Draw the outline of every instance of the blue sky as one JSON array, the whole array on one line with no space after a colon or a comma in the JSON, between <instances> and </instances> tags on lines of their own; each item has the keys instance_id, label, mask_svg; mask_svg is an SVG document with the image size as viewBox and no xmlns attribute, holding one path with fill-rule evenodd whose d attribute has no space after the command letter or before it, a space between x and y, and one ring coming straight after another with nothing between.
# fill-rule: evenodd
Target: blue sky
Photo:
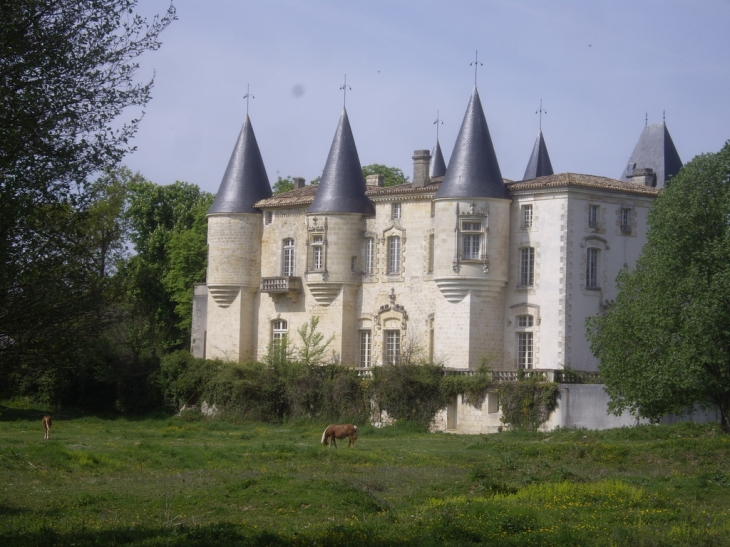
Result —
<instances>
[{"instance_id":1,"label":"blue sky","mask_svg":"<svg viewBox=\"0 0 730 547\"><path fill-rule=\"evenodd\" d=\"M340 88L347 73L347 108L362 164L381 163L398 167L412 177L412 151L434 147L436 111L444 121L438 133L447 164L474 84L474 52L479 51L478 87L503 177L521 180L538 131L538 106L544 100L543 131L555 171L592 174L618 178L642 130L647 112L650 124L661 122L663 110L671 134L684 163L699 153L719 151L730 135L730 0L658 1L405 1L176 0L179 19L162 34L163 48L142 57L139 79L156 74L153 94L135 141L137 149L124 163L160 185L183 180L216 192L246 114L245 89L251 85L250 115L271 184L280 176L304 176L308 181L321 174L344 102ZM140 12L147 16L165 11L167 0L141 0Z\"/></svg>"}]
</instances>

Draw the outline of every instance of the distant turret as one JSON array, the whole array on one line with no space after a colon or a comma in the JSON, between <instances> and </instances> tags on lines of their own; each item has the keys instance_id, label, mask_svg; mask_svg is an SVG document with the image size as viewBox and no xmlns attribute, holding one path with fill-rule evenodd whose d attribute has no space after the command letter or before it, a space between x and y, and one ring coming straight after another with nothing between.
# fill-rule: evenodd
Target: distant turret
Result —
<instances>
[{"instance_id":1,"label":"distant turret","mask_svg":"<svg viewBox=\"0 0 730 547\"><path fill-rule=\"evenodd\" d=\"M446 173L446 166L440 145L439 141L437 139L436 145L433 150L431 158L429 172L430 178L444 177Z\"/></svg>"},{"instance_id":2,"label":"distant turret","mask_svg":"<svg viewBox=\"0 0 730 547\"><path fill-rule=\"evenodd\" d=\"M554 174L549 155L545 143L541 129L539 135L536 141L525 172L522 181L544 176L549 176Z\"/></svg>"},{"instance_id":3,"label":"distant turret","mask_svg":"<svg viewBox=\"0 0 730 547\"><path fill-rule=\"evenodd\" d=\"M665 123L659 124L647 124L644 129L628 162L621 176L621 181L634 182L645 185L647 181L644 169L652 169L655 177L653 184L647 184L662 189L671 178L677 174L682 167L682 163ZM638 170L643 170L638 172L639 177L634 178L634 172Z\"/></svg>"}]
</instances>

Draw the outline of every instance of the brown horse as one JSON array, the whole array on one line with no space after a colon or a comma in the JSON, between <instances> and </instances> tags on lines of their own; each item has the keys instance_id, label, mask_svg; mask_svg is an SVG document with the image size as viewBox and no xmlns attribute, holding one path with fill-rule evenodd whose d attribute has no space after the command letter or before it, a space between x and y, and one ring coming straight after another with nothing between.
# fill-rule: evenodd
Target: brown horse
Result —
<instances>
[{"instance_id":1,"label":"brown horse","mask_svg":"<svg viewBox=\"0 0 730 547\"><path fill-rule=\"evenodd\" d=\"M44 440L48 440L50 437L50 429L52 425L52 417L48 415L47 415L42 418L42 423L44 431Z\"/></svg>"},{"instance_id":2,"label":"brown horse","mask_svg":"<svg viewBox=\"0 0 730 547\"><path fill-rule=\"evenodd\" d=\"M331 438L331 444L337 449L336 439L344 439L345 437L349 437L348 447L353 446L355 442L359 437L359 432L357 426L352 424L336 425L333 424L328 426L323 433L321 441L323 445L328 446L328 442Z\"/></svg>"}]
</instances>

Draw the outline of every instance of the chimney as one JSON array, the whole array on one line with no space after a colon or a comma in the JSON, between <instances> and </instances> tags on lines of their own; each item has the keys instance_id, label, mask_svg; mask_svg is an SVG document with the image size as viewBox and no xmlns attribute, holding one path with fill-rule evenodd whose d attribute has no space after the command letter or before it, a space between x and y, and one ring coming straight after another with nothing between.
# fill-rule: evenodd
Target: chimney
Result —
<instances>
[{"instance_id":1,"label":"chimney","mask_svg":"<svg viewBox=\"0 0 730 547\"><path fill-rule=\"evenodd\" d=\"M429 150L415 150L412 158L414 161L413 187L422 187L430 182L429 171L431 156Z\"/></svg>"},{"instance_id":2,"label":"chimney","mask_svg":"<svg viewBox=\"0 0 730 547\"><path fill-rule=\"evenodd\" d=\"M366 187L384 187L384 175L373 174L366 177Z\"/></svg>"},{"instance_id":3,"label":"chimney","mask_svg":"<svg viewBox=\"0 0 730 547\"><path fill-rule=\"evenodd\" d=\"M639 168L634 170L629 176L631 183L641 185L652 187L656 186L656 176L652 168Z\"/></svg>"},{"instance_id":4,"label":"chimney","mask_svg":"<svg viewBox=\"0 0 730 547\"><path fill-rule=\"evenodd\" d=\"M292 181L293 180L295 188L296 189L304 188L306 184L305 179L302 177L293 177Z\"/></svg>"}]
</instances>

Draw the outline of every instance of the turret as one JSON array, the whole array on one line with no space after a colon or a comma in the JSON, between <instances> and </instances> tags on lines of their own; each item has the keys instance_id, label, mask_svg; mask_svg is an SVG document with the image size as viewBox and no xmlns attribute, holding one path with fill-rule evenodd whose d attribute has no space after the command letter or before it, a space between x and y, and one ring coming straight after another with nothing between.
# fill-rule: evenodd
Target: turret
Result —
<instances>
[{"instance_id":1,"label":"turret","mask_svg":"<svg viewBox=\"0 0 730 547\"><path fill-rule=\"evenodd\" d=\"M550 159L541 129L534 146L532 153L528 162L526 170L522 180L527 180L545 176L549 176L554 174Z\"/></svg>"},{"instance_id":2,"label":"turret","mask_svg":"<svg viewBox=\"0 0 730 547\"><path fill-rule=\"evenodd\" d=\"M431 158L429 169L429 174L431 179L440 177L444 177L446 173L446 166L441 148L438 139L432 153Z\"/></svg>"},{"instance_id":3,"label":"turret","mask_svg":"<svg viewBox=\"0 0 730 547\"><path fill-rule=\"evenodd\" d=\"M659 124L647 124L644 129L621 176L621 180L635 183L663 188L671 178L677 174L682 167L682 163L665 123ZM652 169L653 178L647 175Z\"/></svg>"},{"instance_id":4,"label":"turret","mask_svg":"<svg viewBox=\"0 0 730 547\"><path fill-rule=\"evenodd\" d=\"M206 357L223 359L243 362L254 355L254 303L260 280L261 256L262 214L252 206L259 200L271 197L272 192L261 155L250 120L247 116L231 156L216 197L208 212L208 261L207 284L209 294L208 311L208 323L219 327L209 333L206 345Z\"/></svg>"},{"instance_id":5,"label":"turret","mask_svg":"<svg viewBox=\"0 0 730 547\"><path fill-rule=\"evenodd\" d=\"M450 325L449 331L458 333L458 338L436 338L436 354L451 355L448 366L476 368L484 356L490 355L499 359L503 353L502 332L502 299L507 280L509 237L510 200L497 160L476 86L472 94L442 183L434 199L434 223L435 243L434 280L444 298L437 301L436 320L440 323Z\"/></svg>"}]
</instances>

